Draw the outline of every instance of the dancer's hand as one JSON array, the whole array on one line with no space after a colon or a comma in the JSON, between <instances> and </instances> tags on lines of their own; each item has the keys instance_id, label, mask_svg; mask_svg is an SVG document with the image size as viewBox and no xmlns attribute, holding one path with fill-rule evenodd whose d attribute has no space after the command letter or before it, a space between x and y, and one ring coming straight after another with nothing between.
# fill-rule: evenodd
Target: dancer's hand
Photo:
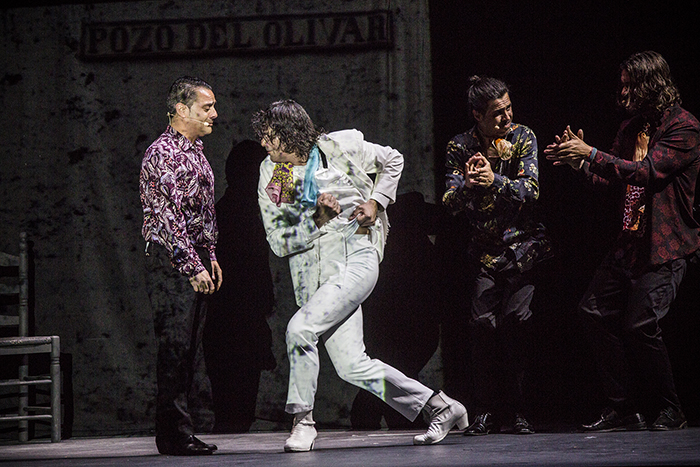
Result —
<instances>
[{"instance_id":1,"label":"dancer's hand","mask_svg":"<svg viewBox=\"0 0 700 467\"><path fill-rule=\"evenodd\" d=\"M193 288L195 292L210 294L214 292L217 288L212 280L210 275L208 271L204 270L196 275L189 278L189 281Z\"/></svg>"},{"instance_id":2,"label":"dancer's hand","mask_svg":"<svg viewBox=\"0 0 700 467\"><path fill-rule=\"evenodd\" d=\"M468 187L480 186L483 187L489 187L493 182L495 177L489 161L481 153L477 153L468 160L466 164L467 168L466 177Z\"/></svg>"},{"instance_id":3,"label":"dancer's hand","mask_svg":"<svg viewBox=\"0 0 700 467\"><path fill-rule=\"evenodd\" d=\"M378 203L373 199L371 199L366 202L357 206L349 218L351 220L357 218L359 226L364 227L368 227L374 225L376 220L376 216L378 211Z\"/></svg>"},{"instance_id":4,"label":"dancer's hand","mask_svg":"<svg viewBox=\"0 0 700 467\"><path fill-rule=\"evenodd\" d=\"M211 277L215 285L215 290L218 291L221 286L223 281L222 270L218 262L216 261L212 261L211 264L212 269L212 273Z\"/></svg>"},{"instance_id":5,"label":"dancer's hand","mask_svg":"<svg viewBox=\"0 0 700 467\"><path fill-rule=\"evenodd\" d=\"M319 228L329 221L337 216L341 211L339 202L331 193L320 193L317 199L317 209L313 216L314 221Z\"/></svg>"},{"instance_id":6,"label":"dancer's hand","mask_svg":"<svg viewBox=\"0 0 700 467\"><path fill-rule=\"evenodd\" d=\"M586 157L591 153L592 147L587 144L583 141L583 130L579 129L576 135L571 129L569 125L561 136L555 136L555 142L547 146L544 151L547 159L553 161L554 166L559 165L567 164L577 170L581 168Z\"/></svg>"}]
</instances>

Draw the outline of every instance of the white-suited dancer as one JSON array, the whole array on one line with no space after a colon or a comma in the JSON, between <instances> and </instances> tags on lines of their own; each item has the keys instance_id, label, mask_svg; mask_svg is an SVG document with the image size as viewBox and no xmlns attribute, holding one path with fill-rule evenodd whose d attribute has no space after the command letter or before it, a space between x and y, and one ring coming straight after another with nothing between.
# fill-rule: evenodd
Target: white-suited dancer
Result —
<instances>
[{"instance_id":1,"label":"white-suited dancer","mask_svg":"<svg viewBox=\"0 0 700 467\"><path fill-rule=\"evenodd\" d=\"M376 283L388 227L385 209L394 199L403 167L403 157L397 150L365 141L361 132L352 129L325 134L317 129L302 106L291 100L277 101L254 115L252 125L269 156L260 165L258 199L269 245L277 256L288 257L297 304L301 307L288 322L286 338L290 372L286 411L294 415L293 427L284 449L289 452L312 450L317 434L312 416L319 372L318 340L322 337L329 356L339 376L345 380L376 395L411 421L424 409L430 417L429 430L414 438L414 445L433 444L442 440L454 426L463 429L468 425L467 412L463 405L440 392L436 392L381 361L370 357L365 353L361 304L370 294Z\"/></svg>"}]
</instances>

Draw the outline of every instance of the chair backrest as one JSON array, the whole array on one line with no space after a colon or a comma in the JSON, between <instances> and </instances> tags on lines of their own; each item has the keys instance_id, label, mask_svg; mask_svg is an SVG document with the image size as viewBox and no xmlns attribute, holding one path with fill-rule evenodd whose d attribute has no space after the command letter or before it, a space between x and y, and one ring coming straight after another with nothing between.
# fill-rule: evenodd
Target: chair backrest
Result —
<instances>
[{"instance_id":1,"label":"chair backrest","mask_svg":"<svg viewBox=\"0 0 700 467\"><path fill-rule=\"evenodd\" d=\"M22 232L20 236L19 249L19 256L0 252L0 328L15 328L15 332L10 330L9 335L14 336L25 337L29 335L29 258L26 232Z\"/></svg>"}]
</instances>

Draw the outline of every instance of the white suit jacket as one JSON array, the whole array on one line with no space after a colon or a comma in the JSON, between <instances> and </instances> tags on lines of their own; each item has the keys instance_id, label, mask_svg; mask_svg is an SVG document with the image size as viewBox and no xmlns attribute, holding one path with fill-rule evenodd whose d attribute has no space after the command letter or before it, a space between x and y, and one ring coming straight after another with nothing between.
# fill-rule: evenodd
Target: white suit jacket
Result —
<instances>
[{"instance_id":1,"label":"white suit jacket","mask_svg":"<svg viewBox=\"0 0 700 467\"><path fill-rule=\"evenodd\" d=\"M356 130L345 130L322 135L318 142L319 149L325 154L328 167L319 164L316 177L320 193L329 192L335 196L340 203L342 211L340 215L320 228L316 227L312 217L317 207L302 205L300 201L306 166L295 166L293 171L296 194L294 203L283 203L278 207L270 199L265 189L271 179L275 165L268 156L261 164L258 188L258 199L267 238L273 252L279 257L288 257L297 304L302 307L322 283L341 283L344 275L347 252L345 239L354 233L358 226L356 221L348 222L348 217L356 206L370 199L374 199L384 208L394 201L403 166L403 156L397 150L365 141L362 133ZM370 230L370 238L381 260L389 226L386 212L382 209L378 214L376 223ZM376 174L374 181L368 174Z\"/></svg>"}]
</instances>

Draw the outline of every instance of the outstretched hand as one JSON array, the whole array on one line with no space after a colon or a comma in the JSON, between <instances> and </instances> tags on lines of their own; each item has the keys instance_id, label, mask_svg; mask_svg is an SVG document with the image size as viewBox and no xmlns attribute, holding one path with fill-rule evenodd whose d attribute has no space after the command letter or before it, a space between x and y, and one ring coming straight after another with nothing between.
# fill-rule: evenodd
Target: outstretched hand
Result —
<instances>
[{"instance_id":1,"label":"outstretched hand","mask_svg":"<svg viewBox=\"0 0 700 467\"><path fill-rule=\"evenodd\" d=\"M590 154L592 147L587 144L583 141L584 134L581 128L575 134L571 129L568 125L561 136L555 135L555 142L547 146L544 150L547 159L553 161L554 166L567 164L576 169L580 169L586 157Z\"/></svg>"}]
</instances>

